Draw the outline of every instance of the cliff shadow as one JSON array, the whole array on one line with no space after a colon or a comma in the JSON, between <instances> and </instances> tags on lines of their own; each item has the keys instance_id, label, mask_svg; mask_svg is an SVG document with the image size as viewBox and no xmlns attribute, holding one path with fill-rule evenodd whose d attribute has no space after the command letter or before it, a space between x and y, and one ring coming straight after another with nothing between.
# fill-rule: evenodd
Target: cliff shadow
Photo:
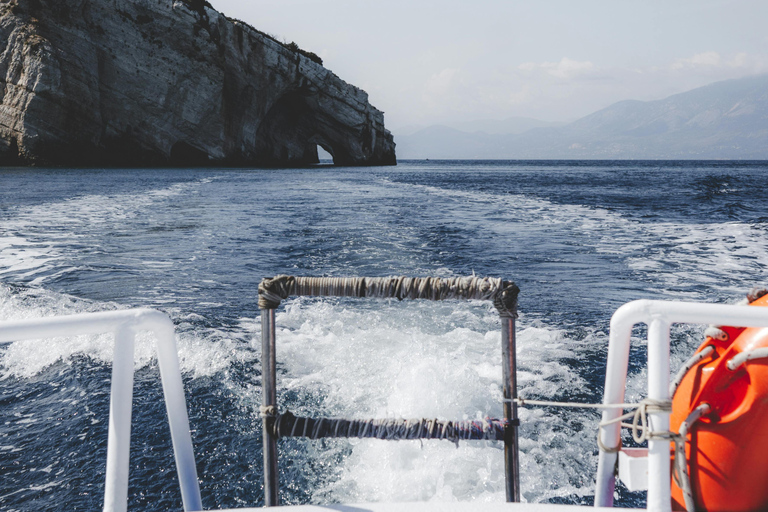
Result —
<instances>
[{"instance_id":1,"label":"cliff shadow","mask_svg":"<svg viewBox=\"0 0 768 512\"><path fill-rule=\"evenodd\" d=\"M271 107L259 126L256 136L256 145L260 163L267 166L305 166L319 163L318 146L330 155L335 165L353 165L356 159L348 149L349 127L344 126L331 116L324 113L322 107L322 100L319 93L308 88L302 88L285 94Z\"/></svg>"}]
</instances>

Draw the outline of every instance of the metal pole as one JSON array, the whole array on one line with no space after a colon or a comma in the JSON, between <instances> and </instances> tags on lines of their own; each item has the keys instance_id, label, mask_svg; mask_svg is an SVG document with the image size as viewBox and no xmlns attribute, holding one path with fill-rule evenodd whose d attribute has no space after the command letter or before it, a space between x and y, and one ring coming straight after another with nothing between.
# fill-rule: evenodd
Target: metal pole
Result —
<instances>
[{"instance_id":1,"label":"metal pole","mask_svg":"<svg viewBox=\"0 0 768 512\"><path fill-rule=\"evenodd\" d=\"M125 512L127 508L132 403L132 396L134 377L134 331L127 327L121 327L115 333L110 405L104 508L104 512Z\"/></svg>"},{"instance_id":2,"label":"metal pole","mask_svg":"<svg viewBox=\"0 0 768 512\"><path fill-rule=\"evenodd\" d=\"M624 402L632 329L635 323L642 320L635 312L636 304L630 303L623 306L614 313L610 321L609 342L605 378L603 404L616 404ZM596 478L595 500L594 507L612 508L616 481L615 471L617 462L618 452L600 450L598 456L598 468ZM623 413L622 409L605 409L602 415L602 422L606 423L605 427L597 429L603 446L610 448L620 448L621 440L620 427L619 423L607 423L616 419Z\"/></svg>"},{"instance_id":3,"label":"metal pole","mask_svg":"<svg viewBox=\"0 0 768 512\"><path fill-rule=\"evenodd\" d=\"M173 324L166 315L158 315L155 320L156 324L153 329L157 339L157 352L158 362L174 452L183 505L185 512L203 510L191 436L182 378L179 365Z\"/></svg>"},{"instance_id":4,"label":"metal pole","mask_svg":"<svg viewBox=\"0 0 768 512\"><path fill-rule=\"evenodd\" d=\"M657 317L652 319L648 325L648 398L658 400L669 400L670 323L663 318ZM649 447L648 464L648 482L647 509L662 512L671 512L671 492L670 488L671 472L669 461L669 455L670 445L668 440L658 439L651 439L647 442ZM649 429L656 432L668 432L670 427L670 413L648 413Z\"/></svg>"},{"instance_id":5,"label":"metal pole","mask_svg":"<svg viewBox=\"0 0 768 512\"><path fill-rule=\"evenodd\" d=\"M263 396L262 405L266 407L276 406L276 376L275 335L275 309L261 309L262 327L262 392ZM265 507L278 506L278 484L277 443L275 437L268 431L266 417L263 426L264 493Z\"/></svg>"},{"instance_id":6,"label":"metal pole","mask_svg":"<svg viewBox=\"0 0 768 512\"><path fill-rule=\"evenodd\" d=\"M520 502L519 454L517 428L519 422L517 414L517 404L510 401L517 397L515 317L502 316L502 356L503 378L504 416L509 422L505 437L505 451L506 492L507 502Z\"/></svg>"}]
</instances>

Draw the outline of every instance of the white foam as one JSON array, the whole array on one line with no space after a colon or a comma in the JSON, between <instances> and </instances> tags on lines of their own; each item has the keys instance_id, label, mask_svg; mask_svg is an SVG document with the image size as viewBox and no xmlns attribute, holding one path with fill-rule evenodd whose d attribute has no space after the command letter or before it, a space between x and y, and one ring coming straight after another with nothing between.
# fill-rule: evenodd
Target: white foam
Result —
<instances>
[{"instance_id":1,"label":"white foam","mask_svg":"<svg viewBox=\"0 0 768 512\"><path fill-rule=\"evenodd\" d=\"M226 328L200 327L196 315L186 315L171 311L171 315L177 322L177 343L181 370L192 377L211 376L228 369L234 361L250 362L256 357L249 344L252 333L237 326ZM0 351L0 378L15 377L32 377L54 364L61 362L68 364L74 357L83 356L104 364L111 364L113 351L113 337L109 334L39 340L18 341L5 346ZM33 288L12 288L0 283L0 321L37 318L118 309L123 307L117 304L84 300L70 296ZM152 334L143 332L137 335L135 349L135 369L143 368L156 363L155 343Z\"/></svg>"},{"instance_id":2,"label":"white foam","mask_svg":"<svg viewBox=\"0 0 768 512\"><path fill-rule=\"evenodd\" d=\"M139 217L152 209L153 203L196 192L201 186L214 181L215 176L194 181L176 184L160 189L129 193L99 195L93 194L30 206L19 206L9 208L0 225L0 278L12 278L38 287L54 277L58 277L69 270L60 267L67 255L67 248L87 239L87 233L97 229L118 234L127 220ZM166 262L148 262L157 265L166 265ZM68 265L70 271L76 268Z\"/></svg>"},{"instance_id":3,"label":"white foam","mask_svg":"<svg viewBox=\"0 0 768 512\"><path fill-rule=\"evenodd\" d=\"M343 302L294 299L277 315L279 383L283 404L287 393L298 393L302 400L291 405L295 412L319 415L361 417L428 417L459 419L501 416L500 332L497 312L486 303L410 303L384 302L357 307ZM314 493L316 500L340 502L379 500L504 500L503 453L498 443L462 443L458 449L449 443L436 441L391 443L361 441L349 448L343 444L324 452L317 444L308 444L308 455L325 464L339 456L345 461ZM258 345L260 326L254 319L244 319L230 329L201 327L203 318L193 313L171 312L176 321L182 370L192 377L216 375L251 405L259 404L259 390L250 384L232 380L227 371L236 363L255 364L255 351L248 342ZM576 486L568 482L576 472L572 462L558 462L576 450L567 436L573 426L547 411L520 411L526 423L521 441L526 498L532 501L557 494L590 493L590 485ZM573 341L563 332L540 324L526 327L524 320L519 335L520 394L539 396L566 387L577 390L585 384L559 359L577 356ZM68 363L75 356L84 356L109 365L113 345L109 336L83 336L74 338L14 343L0 353L2 377L30 377L57 363ZM0 286L0 319L20 319L118 308L115 304L90 302L42 290ZM152 365L155 350L149 336L138 337L136 368ZM534 484L537 478L556 483L554 490Z\"/></svg>"},{"instance_id":4,"label":"white foam","mask_svg":"<svg viewBox=\"0 0 768 512\"><path fill-rule=\"evenodd\" d=\"M763 226L755 226L741 222L688 223L678 222L659 222L632 219L617 211L583 205L559 204L532 196L446 189L427 185L402 184L383 179L382 184L387 187L398 188L403 194L436 195L460 202L456 208L442 211L447 217L455 213L463 223L474 223L488 236L509 236L521 230L572 238L582 247L591 247L598 253L621 255L630 270L645 274L637 281L648 281L656 286L650 290L661 297L709 302L744 293L755 285L768 285L763 269L768 268L768 233ZM698 291L691 289L692 282L707 285Z\"/></svg>"},{"instance_id":5,"label":"white foam","mask_svg":"<svg viewBox=\"0 0 768 512\"><path fill-rule=\"evenodd\" d=\"M385 417L461 419L501 416L501 340L498 316L493 308L483 303L377 303L381 307L354 309L328 301L296 300L288 302L284 311L277 315L278 390L301 393L303 398L293 406L298 413L352 418ZM322 461L340 456L345 459L337 477L314 491L315 501L348 502L415 500L460 501L504 501L505 488L502 449L499 443L475 442L461 444L459 448L442 441L382 442L365 440L353 442L350 455L343 457L344 449L332 445L330 454L309 443L308 452ZM571 439L574 422L596 424L598 416L577 412L569 420L547 410L520 411L525 423L521 441L525 496L530 502L557 495L580 495L592 493L594 429L588 427L588 435ZM526 326L523 319L518 335L521 396L546 396L566 388L575 391L586 388L581 378L560 360L565 357L578 359L580 342L569 339L565 332L542 325Z\"/></svg>"}]
</instances>

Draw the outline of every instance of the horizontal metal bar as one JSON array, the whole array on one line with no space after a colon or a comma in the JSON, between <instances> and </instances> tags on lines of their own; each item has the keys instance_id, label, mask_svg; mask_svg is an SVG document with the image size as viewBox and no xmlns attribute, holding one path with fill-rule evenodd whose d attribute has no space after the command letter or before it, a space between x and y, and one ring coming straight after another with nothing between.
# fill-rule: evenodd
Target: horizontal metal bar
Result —
<instances>
[{"instance_id":1,"label":"horizontal metal bar","mask_svg":"<svg viewBox=\"0 0 768 512\"><path fill-rule=\"evenodd\" d=\"M259 308L264 309L276 309L282 300L292 296L317 296L340 297L375 298L420 299L436 301L447 300L490 300L503 316L516 316L517 297L520 290L513 282L495 278L473 276L449 278L423 277L309 277L280 275L272 278L264 278L259 285Z\"/></svg>"},{"instance_id":2,"label":"horizontal metal bar","mask_svg":"<svg viewBox=\"0 0 768 512\"><path fill-rule=\"evenodd\" d=\"M307 437L312 439L327 438L372 438L388 440L443 439L455 442L462 440L492 440L503 441L510 424L507 420L495 419L454 421L431 419L392 419L358 420L298 417L289 412L269 417L266 423L275 437Z\"/></svg>"},{"instance_id":3,"label":"horizontal metal bar","mask_svg":"<svg viewBox=\"0 0 768 512\"><path fill-rule=\"evenodd\" d=\"M150 331L161 330L167 326L168 317L159 311L148 309L132 309L105 312L91 313L3 322L0 326L0 344L10 343L23 340L73 336L114 332L123 327L132 327Z\"/></svg>"}]
</instances>

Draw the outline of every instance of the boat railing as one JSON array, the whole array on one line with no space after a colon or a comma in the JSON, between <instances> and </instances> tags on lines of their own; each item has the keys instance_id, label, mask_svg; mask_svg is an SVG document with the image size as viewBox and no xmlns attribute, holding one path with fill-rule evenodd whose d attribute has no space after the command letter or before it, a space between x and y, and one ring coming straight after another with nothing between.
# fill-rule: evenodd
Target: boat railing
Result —
<instances>
[{"instance_id":1,"label":"boat railing","mask_svg":"<svg viewBox=\"0 0 768 512\"><path fill-rule=\"evenodd\" d=\"M0 323L0 345L25 340L113 333L114 349L110 401L104 510L108 512L127 511L130 436L133 390L135 336L142 331L152 332L156 340L157 355L184 509L188 511L202 510L202 506L173 324L165 314L147 308L5 322ZM265 506L277 505L277 463L276 440L280 433L275 423L276 397L275 312L281 300L293 295L417 298L440 300L448 298L493 300L502 320L502 336L504 412L503 435L495 438L504 441L508 501L519 501L519 473L516 430L515 326L517 289L514 283L480 278L299 278L280 276L261 282L259 303L262 313L263 413L266 419L263 431L265 475ZM673 324L713 324L768 328L768 308L666 301L638 300L621 306L611 318L608 355L603 405L622 404L625 395L632 329L638 323L647 324L648 376L648 398L660 402L670 401L670 330ZM600 431L600 444L608 449L599 453L595 507L612 507L616 464L621 450L620 423L609 423L622 415L621 407L606 407ZM661 436L649 438L647 456L647 509L657 511L671 511L670 440ZM663 407L648 410L649 431L665 433L670 429L670 411ZM292 418L304 421L305 433L309 418ZM467 429L467 438L477 438ZM273 428L266 428L271 419Z\"/></svg>"},{"instance_id":2,"label":"boat railing","mask_svg":"<svg viewBox=\"0 0 768 512\"><path fill-rule=\"evenodd\" d=\"M649 300L638 300L623 305L613 314L610 325L609 345L603 404L621 404L624 400L626 385L632 329L636 324L643 323L647 325L647 345L648 361L647 366L648 398L660 402L670 401L670 329L673 324L711 324L747 327L768 327L768 308L744 306ZM616 422L607 424L622 415L621 407L607 409L603 412L600 442L607 450L601 450L599 455L595 507L612 507L615 487L615 468L619 452L610 448L620 448L620 425ZM659 436L648 440L647 475L647 509L657 511L671 511L671 485L670 440ZM649 430L653 432L668 432L670 428L670 412L660 407L648 411Z\"/></svg>"},{"instance_id":3,"label":"boat railing","mask_svg":"<svg viewBox=\"0 0 768 512\"><path fill-rule=\"evenodd\" d=\"M156 340L157 356L171 433L173 448L184 508L185 512L202 510L202 506L181 375L179 367L174 327L169 317L158 311L147 309L125 310L13 321L0 323L0 344L7 344L15 341L112 333L114 337L114 348L110 400L104 505L104 512L125 512L127 507L130 441L134 371L134 349L136 333L143 331L152 331Z\"/></svg>"},{"instance_id":4,"label":"boat railing","mask_svg":"<svg viewBox=\"0 0 768 512\"><path fill-rule=\"evenodd\" d=\"M518 287L512 282L494 278L467 277L459 278L420 278L398 277L364 278L346 277L334 278L278 276L264 279L259 286L259 306L261 310L262 336L262 400L265 506L279 505L278 488L277 437L301 436L313 438L328 437L369 437L383 439L450 439L454 441L469 439L490 439L504 441L505 450L506 496L508 502L520 502L517 428L519 421L517 415L515 336ZM444 300L487 300L493 303L500 315L502 336L503 409L504 419L479 422L464 422L424 420L401 421L297 418L289 413L281 414L277 408L276 391L276 367L275 312L282 300L291 296L317 296Z\"/></svg>"}]
</instances>

